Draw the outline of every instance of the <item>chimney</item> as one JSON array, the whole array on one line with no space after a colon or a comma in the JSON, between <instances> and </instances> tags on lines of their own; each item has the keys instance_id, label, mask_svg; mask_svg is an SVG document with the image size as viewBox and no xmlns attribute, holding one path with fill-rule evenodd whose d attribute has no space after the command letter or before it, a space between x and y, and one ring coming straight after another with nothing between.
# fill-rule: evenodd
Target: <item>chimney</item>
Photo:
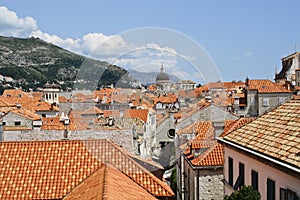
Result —
<instances>
[{"instance_id":1,"label":"chimney","mask_svg":"<svg viewBox=\"0 0 300 200\"><path fill-rule=\"evenodd\" d=\"M247 86L248 88L249 84L249 79L247 75L245 82L245 86Z\"/></svg>"},{"instance_id":2,"label":"chimney","mask_svg":"<svg viewBox=\"0 0 300 200\"><path fill-rule=\"evenodd\" d=\"M285 84L284 85L287 90L290 90L290 82L289 81L285 81Z\"/></svg>"},{"instance_id":3,"label":"chimney","mask_svg":"<svg viewBox=\"0 0 300 200\"><path fill-rule=\"evenodd\" d=\"M218 137L223 133L225 125L225 121L214 121L213 124L214 132L214 136L215 138Z\"/></svg>"}]
</instances>

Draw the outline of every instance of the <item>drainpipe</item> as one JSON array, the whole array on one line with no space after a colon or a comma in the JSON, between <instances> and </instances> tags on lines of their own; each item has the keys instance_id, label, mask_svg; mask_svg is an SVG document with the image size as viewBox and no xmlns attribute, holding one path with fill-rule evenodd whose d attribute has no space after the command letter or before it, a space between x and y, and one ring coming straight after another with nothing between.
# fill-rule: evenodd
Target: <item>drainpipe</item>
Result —
<instances>
[{"instance_id":1,"label":"drainpipe","mask_svg":"<svg viewBox=\"0 0 300 200\"><path fill-rule=\"evenodd\" d=\"M200 199L200 189L199 176L199 170L197 170L197 181L196 185L197 189L196 187L196 191L197 195L196 193L196 199Z\"/></svg>"},{"instance_id":2,"label":"drainpipe","mask_svg":"<svg viewBox=\"0 0 300 200\"><path fill-rule=\"evenodd\" d=\"M181 164L181 174L180 172L181 176L181 196L182 198L180 199L184 200L185 198L185 194L184 187L185 189L184 185L185 187L184 182L185 184L184 175L185 175L184 170L184 164L183 157L181 154L181 160L180 158L181 162L180 160ZM182 155L182 152L181 153Z\"/></svg>"}]
</instances>

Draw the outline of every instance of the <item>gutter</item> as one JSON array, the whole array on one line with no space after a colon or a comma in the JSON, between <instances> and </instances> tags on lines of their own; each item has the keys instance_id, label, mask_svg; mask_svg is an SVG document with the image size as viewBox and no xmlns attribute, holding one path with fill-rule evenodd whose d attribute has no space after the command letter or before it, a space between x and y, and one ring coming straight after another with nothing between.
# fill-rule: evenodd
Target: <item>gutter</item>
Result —
<instances>
[{"instance_id":1,"label":"gutter","mask_svg":"<svg viewBox=\"0 0 300 200\"><path fill-rule=\"evenodd\" d=\"M221 142L229 145L242 150L249 153L254 155L256 156L272 162L281 166L287 168L296 172L300 174L300 169L287 164L272 158L257 152L247 148L241 146L229 141L225 140L222 138L218 137L217 140Z\"/></svg>"}]
</instances>

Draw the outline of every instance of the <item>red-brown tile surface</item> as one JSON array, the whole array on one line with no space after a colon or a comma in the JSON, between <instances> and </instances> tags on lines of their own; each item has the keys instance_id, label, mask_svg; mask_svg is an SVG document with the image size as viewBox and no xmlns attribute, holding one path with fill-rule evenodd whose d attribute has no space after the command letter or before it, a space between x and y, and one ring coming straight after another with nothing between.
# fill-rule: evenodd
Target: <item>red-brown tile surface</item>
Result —
<instances>
[{"instance_id":1,"label":"red-brown tile surface","mask_svg":"<svg viewBox=\"0 0 300 200\"><path fill-rule=\"evenodd\" d=\"M286 92L290 92L292 91L288 90L283 86L279 84L273 82L269 80L249 80L249 84L248 89L251 90L256 90L260 93L275 93L280 92L278 93Z\"/></svg>"},{"instance_id":2,"label":"red-brown tile surface","mask_svg":"<svg viewBox=\"0 0 300 200\"><path fill-rule=\"evenodd\" d=\"M191 160L191 163L195 166L222 166L224 162L223 155L223 146L215 141L215 143L207 150L197 157L195 159Z\"/></svg>"},{"instance_id":3,"label":"red-brown tile surface","mask_svg":"<svg viewBox=\"0 0 300 200\"><path fill-rule=\"evenodd\" d=\"M300 164L300 100L291 100L275 108L248 124L228 134L224 139L245 147L256 151L266 155L280 160L295 166L299 168Z\"/></svg>"},{"instance_id":4,"label":"red-brown tile surface","mask_svg":"<svg viewBox=\"0 0 300 200\"><path fill-rule=\"evenodd\" d=\"M102 163L109 163L125 174L153 195L157 197L169 197L174 195L170 187L132 160L124 150L108 140L96 140L76 141L69 140L65 141L46 141L24 142L0 142L0 199L61 199L75 187L99 168Z\"/></svg>"},{"instance_id":5,"label":"red-brown tile surface","mask_svg":"<svg viewBox=\"0 0 300 200\"><path fill-rule=\"evenodd\" d=\"M125 110L124 115L123 117L128 118L138 118L142 120L144 122L146 122L148 117L148 112L150 112L146 109L127 109L129 110Z\"/></svg>"},{"instance_id":6,"label":"red-brown tile surface","mask_svg":"<svg viewBox=\"0 0 300 200\"><path fill-rule=\"evenodd\" d=\"M104 199L111 200L126 200L130 199L134 200L157 199L149 193L143 188L128 177L117 169L109 165L102 165L100 168L80 184L67 195L63 200L100 200Z\"/></svg>"}]
</instances>

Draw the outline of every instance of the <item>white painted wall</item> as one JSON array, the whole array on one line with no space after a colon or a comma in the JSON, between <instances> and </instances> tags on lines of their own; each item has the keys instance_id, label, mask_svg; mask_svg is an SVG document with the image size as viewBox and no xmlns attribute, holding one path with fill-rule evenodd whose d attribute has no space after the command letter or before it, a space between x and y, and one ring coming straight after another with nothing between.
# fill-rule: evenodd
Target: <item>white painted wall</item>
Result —
<instances>
[{"instance_id":1,"label":"white painted wall","mask_svg":"<svg viewBox=\"0 0 300 200\"><path fill-rule=\"evenodd\" d=\"M224 157L225 161L224 168L224 176L226 181L228 181L228 157L233 158L233 175L234 173L233 181L233 185L234 184L239 174L239 162L242 162L245 166L245 185L251 185L251 170L254 170L258 172L258 177L259 191L261 195L261 200L267 199L267 177L275 181L276 197L279 200L280 194L280 187L284 188L288 188L296 192L299 197L300 195L300 180L292 176L265 164L261 162L246 156L229 148L225 146L224 149ZM225 188L225 194L229 194L231 191Z\"/></svg>"}]
</instances>

